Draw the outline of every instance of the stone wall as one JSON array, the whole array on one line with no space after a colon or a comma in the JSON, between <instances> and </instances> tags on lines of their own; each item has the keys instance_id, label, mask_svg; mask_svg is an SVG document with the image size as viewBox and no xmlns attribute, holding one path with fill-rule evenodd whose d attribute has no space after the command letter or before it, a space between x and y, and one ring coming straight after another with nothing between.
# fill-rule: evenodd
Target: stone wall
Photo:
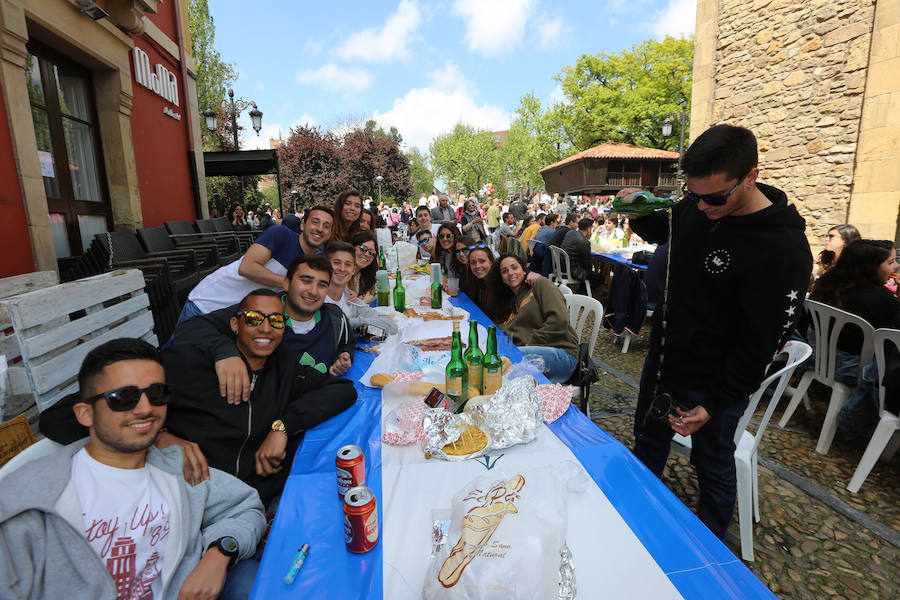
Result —
<instances>
[{"instance_id":1,"label":"stone wall","mask_svg":"<svg viewBox=\"0 0 900 600\"><path fill-rule=\"evenodd\" d=\"M699 0L698 10L691 132L694 138L712 124L727 122L753 129L759 141L761 181L782 188L807 220L807 233L813 246L822 247L822 237L831 226L846 222L853 185L876 3L872 0ZM891 224L891 238L897 221L896 209L883 217Z\"/></svg>"}]
</instances>

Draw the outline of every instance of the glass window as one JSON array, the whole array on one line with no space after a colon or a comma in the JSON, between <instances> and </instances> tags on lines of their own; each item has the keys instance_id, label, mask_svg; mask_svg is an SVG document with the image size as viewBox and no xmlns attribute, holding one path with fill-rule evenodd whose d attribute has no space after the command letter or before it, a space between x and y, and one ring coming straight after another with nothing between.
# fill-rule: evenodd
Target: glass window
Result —
<instances>
[{"instance_id":1,"label":"glass window","mask_svg":"<svg viewBox=\"0 0 900 600\"><path fill-rule=\"evenodd\" d=\"M33 122L35 131L41 171L45 188L46 195L50 198L61 198L59 179L52 148L48 116L46 111L38 108L32 107Z\"/></svg>"},{"instance_id":2,"label":"glass window","mask_svg":"<svg viewBox=\"0 0 900 600\"><path fill-rule=\"evenodd\" d=\"M79 200L101 202L100 190L96 159L91 128L85 124L63 117L66 147L69 160L69 168L71 173L74 199Z\"/></svg>"},{"instance_id":3,"label":"glass window","mask_svg":"<svg viewBox=\"0 0 900 600\"><path fill-rule=\"evenodd\" d=\"M87 251L96 233L103 233L107 231L107 222L105 216L93 215L88 215L78 214L78 221L83 251Z\"/></svg>"},{"instance_id":4,"label":"glass window","mask_svg":"<svg viewBox=\"0 0 900 600\"><path fill-rule=\"evenodd\" d=\"M51 213L50 218L51 230L57 259L67 257L72 255L69 244L67 230L64 215L59 213Z\"/></svg>"},{"instance_id":5,"label":"glass window","mask_svg":"<svg viewBox=\"0 0 900 600\"><path fill-rule=\"evenodd\" d=\"M35 56L29 53L26 58L25 71L28 90L31 102L41 104L45 103L43 87L41 78L39 61Z\"/></svg>"},{"instance_id":6,"label":"glass window","mask_svg":"<svg viewBox=\"0 0 900 600\"><path fill-rule=\"evenodd\" d=\"M91 115L88 90L88 82L86 78L71 72L64 67L55 65L54 69L57 77L59 102L61 112L85 121L91 121Z\"/></svg>"}]
</instances>

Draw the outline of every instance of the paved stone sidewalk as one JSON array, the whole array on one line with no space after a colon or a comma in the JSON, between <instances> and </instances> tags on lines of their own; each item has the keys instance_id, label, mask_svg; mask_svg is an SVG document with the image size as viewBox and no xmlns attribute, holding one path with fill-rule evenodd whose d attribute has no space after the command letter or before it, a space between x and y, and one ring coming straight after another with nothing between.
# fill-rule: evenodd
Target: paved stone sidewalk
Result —
<instances>
[{"instance_id":1,"label":"paved stone sidewalk","mask_svg":"<svg viewBox=\"0 0 900 600\"><path fill-rule=\"evenodd\" d=\"M827 456L818 455L814 450L830 390L812 387L813 413L799 408L785 430L770 423L760 448L760 459L784 475L786 469L799 477L798 482L812 495L761 464L759 470L761 522L754 525L755 562L745 564L780 598L813 599L900 599L900 549L848 515L854 508L877 522L872 527L900 539L900 471L897 460L876 467L857 495L845 489L868 440L855 444L836 441ZM590 404L592 420L630 448L633 444L632 430L637 390L622 379L638 380L647 350L646 338L634 340L627 354L623 354L610 333L601 329L594 356L616 370L620 377L604 373L592 389ZM698 494L697 478L686 457L673 451L663 481L675 495L695 511ZM739 531L736 511L727 545L740 557ZM784 408L778 408L772 421L776 424ZM765 408L766 398L755 416L758 420Z\"/></svg>"}]
</instances>

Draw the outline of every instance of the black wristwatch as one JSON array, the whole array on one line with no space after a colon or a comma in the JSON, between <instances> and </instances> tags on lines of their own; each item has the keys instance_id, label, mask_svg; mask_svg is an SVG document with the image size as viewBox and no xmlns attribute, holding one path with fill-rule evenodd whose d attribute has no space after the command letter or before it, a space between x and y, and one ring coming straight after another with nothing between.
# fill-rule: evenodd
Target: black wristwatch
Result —
<instances>
[{"instance_id":1,"label":"black wristwatch","mask_svg":"<svg viewBox=\"0 0 900 600\"><path fill-rule=\"evenodd\" d=\"M238 555L238 544L236 538L229 536L225 536L213 542L208 546L208 550L214 547L214 546L225 555L229 557L229 568L233 567L237 561Z\"/></svg>"}]
</instances>

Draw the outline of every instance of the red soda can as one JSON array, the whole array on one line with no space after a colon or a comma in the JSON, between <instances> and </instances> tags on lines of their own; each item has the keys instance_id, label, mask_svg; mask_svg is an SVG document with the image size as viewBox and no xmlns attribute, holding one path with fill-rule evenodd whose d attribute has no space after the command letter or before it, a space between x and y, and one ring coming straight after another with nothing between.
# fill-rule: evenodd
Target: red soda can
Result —
<instances>
[{"instance_id":1,"label":"red soda can","mask_svg":"<svg viewBox=\"0 0 900 600\"><path fill-rule=\"evenodd\" d=\"M376 503L376 499L372 491L364 486L358 486L349 490L345 496L343 505L345 532L345 540L347 548L350 552L360 554L365 553L374 548L378 540L378 523Z\"/></svg>"},{"instance_id":2,"label":"red soda can","mask_svg":"<svg viewBox=\"0 0 900 600\"><path fill-rule=\"evenodd\" d=\"M336 456L337 490L338 496L343 500L347 492L352 488L365 485L365 471L364 456L361 449L355 445L346 445L339 449Z\"/></svg>"}]
</instances>

